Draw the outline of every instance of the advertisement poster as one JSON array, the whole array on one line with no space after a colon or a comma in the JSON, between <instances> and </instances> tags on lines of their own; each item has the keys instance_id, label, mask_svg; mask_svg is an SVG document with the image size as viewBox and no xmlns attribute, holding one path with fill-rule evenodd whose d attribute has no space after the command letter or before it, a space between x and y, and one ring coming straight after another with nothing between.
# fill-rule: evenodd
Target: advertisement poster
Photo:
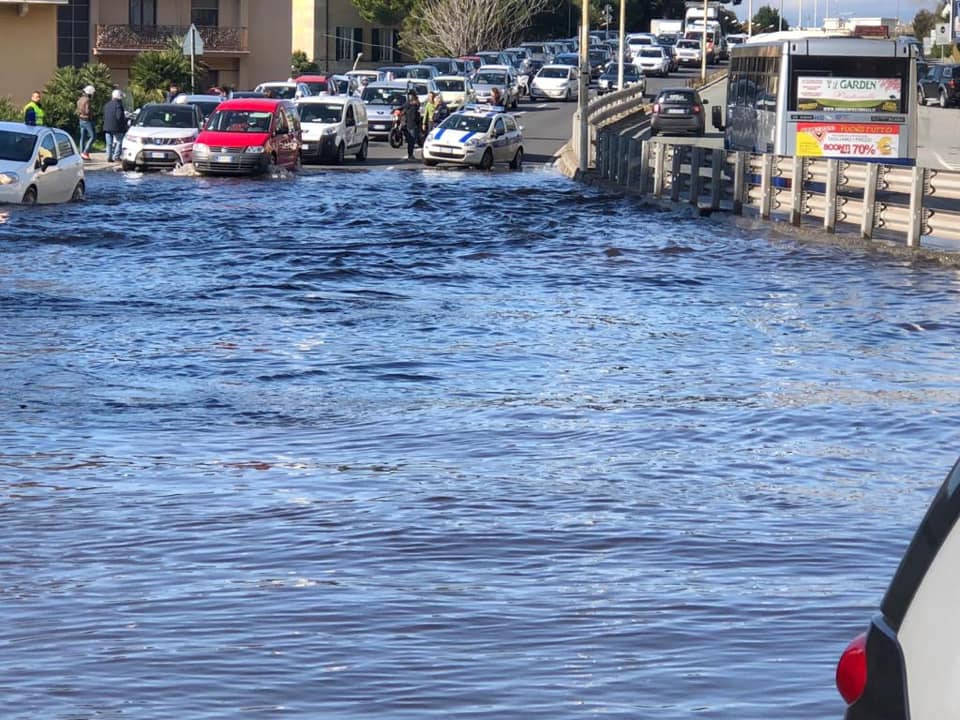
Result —
<instances>
[{"instance_id":1,"label":"advertisement poster","mask_svg":"<svg viewBox=\"0 0 960 720\"><path fill-rule=\"evenodd\" d=\"M796 147L796 155L804 157L823 157L871 160L895 159L899 156L899 136L900 126L895 124L802 122L797 124Z\"/></svg>"},{"instance_id":2,"label":"advertisement poster","mask_svg":"<svg viewBox=\"0 0 960 720\"><path fill-rule=\"evenodd\" d=\"M797 87L797 110L806 111L828 111L899 112L901 104L901 80L897 78L860 78L815 76L813 77L799 77Z\"/></svg>"}]
</instances>

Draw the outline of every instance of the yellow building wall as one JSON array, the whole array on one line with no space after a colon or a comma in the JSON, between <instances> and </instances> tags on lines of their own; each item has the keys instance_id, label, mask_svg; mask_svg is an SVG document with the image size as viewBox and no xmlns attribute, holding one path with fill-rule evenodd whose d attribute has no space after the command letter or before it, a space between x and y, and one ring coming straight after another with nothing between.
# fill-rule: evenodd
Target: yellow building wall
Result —
<instances>
[{"instance_id":1,"label":"yellow building wall","mask_svg":"<svg viewBox=\"0 0 960 720\"><path fill-rule=\"evenodd\" d=\"M245 60L241 60L238 87L242 89L251 89L261 82L280 80L286 80L290 75L292 28L291 0L242 0L248 5L247 14L248 41L250 53Z\"/></svg>"},{"instance_id":2,"label":"yellow building wall","mask_svg":"<svg viewBox=\"0 0 960 720\"><path fill-rule=\"evenodd\" d=\"M0 96L10 96L15 106L19 108L26 104L34 90L42 90L57 69L56 21L57 7L29 5L27 13L20 17L17 5L1 4L0 9Z\"/></svg>"}]
</instances>

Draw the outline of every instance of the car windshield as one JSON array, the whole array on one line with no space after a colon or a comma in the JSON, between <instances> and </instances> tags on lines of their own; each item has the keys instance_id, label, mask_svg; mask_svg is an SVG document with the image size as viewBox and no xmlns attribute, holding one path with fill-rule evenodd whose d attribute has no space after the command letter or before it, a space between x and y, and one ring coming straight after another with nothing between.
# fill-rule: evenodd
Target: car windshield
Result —
<instances>
[{"instance_id":1,"label":"car windshield","mask_svg":"<svg viewBox=\"0 0 960 720\"><path fill-rule=\"evenodd\" d=\"M361 98L365 103L373 105L378 105L399 106L403 105L406 99L406 91L402 89L368 86L363 90Z\"/></svg>"},{"instance_id":2,"label":"car windshield","mask_svg":"<svg viewBox=\"0 0 960 720\"><path fill-rule=\"evenodd\" d=\"M645 48L641 50L640 55L641 57L662 58L662 51L658 48Z\"/></svg>"},{"instance_id":3,"label":"car windshield","mask_svg":"<svg viewBox=\"0 0 960 720\"><path fill-rule=\"evenodd\" d=\"M191 101L186 104L198 107L201 113L204 118L208 117L219 105L221 101Z\"/></svg>"},{"instance_id":4,"label":"car windshield","mask_svg":"<svg viewBox=\"0 0 960 720\"><path fill-rule=\"evenodd\" d=\"M667 104L693 104L694 101L693 94L689 92L679 91L665 91L657 98L657 102Z\"/></svg>"},{"instance_id":5,"label":"car windshield","mask_svg":"<svg viewBox=\"0 0 960 720\"><path fill-rule=\"evenodd\" d=\"M463 80L452 79L448 80L437 80L438 89L442 92L463 92L465 88L465 83Z\"/></svg>"},{"instance_id":6,"label":"car windshield","mask_svg":"<svg viewBox=\"0 0 960 720\"><path fill-rule=\"evenodd\" d=\"M439 126L446 129L478 133L487 133L491 123L491 118L482 116L472 115L468 115L461 113L456 113L451 115Z\"/></svg>"},{"instance_id":7,"label":"car windshield","mask_svg":"<svg viewBox=\"0 0 960 720\"><path fill-rule=\"evenodd\" d=\"M411 78L428 79L433 76L433 71L428 67L414 67L406 69L406 75Z\"/></svg>"},{"instance_id":8,"label":"car windshield","mask_svg":"<svg viewBox=\"0 0 960 720\"><path fill-rule=\"evenodd\" d=\"M565 68L557 68L543 67L537 75L542 78L569 78L569 71Z\"/></svg>"},{"instance_id":9,"label":"car windshield","mask_svg":"<svg viewBox=\"0 0 960 720\"><path fill-rule=\"evenodd\" d=\"M32 157L37 137L32 134L13 131L0 131L0 160L5 160L19 162L26 162Z\"/></svg>"},{"instance_id":10,"label":"car windshield","mask_svg":"<svg viewBox=\"0 0 960 720\"><path fill-rule=\"evenodd\" d=\"M302 81L310 90L314 95L323 94L327 92L327 85L326 81Z\"/></svg>"},{"instance_id":11,"label":"car windshield","mask_svg":"<svg viewBox=\"0 0 960 720\"><path fill-rule=\"evenodd\" d=\"M555 58L555 62L563 64L569 64L575 66L579 64L579 56L575 54L564 53L556 56Z\"/></svg>"},{"instance_id":12,"label":"car windshield","mask_svg":"<svg viewBox=\"0 0 960 720\"><path fill-rule=\"evenodd\" d=\"M502 85L506 84L506 75L502 72L481 71L476 74L475 83L482 84L497 84Z\"/></svg>"},{"instance_id":13,"label":"car windshield","mask_svg":"<svg viewBox=\"0 0 960 720\"><path fill-rule=\"evenodd\" d=\"M193 128L197 127L193 106L185 106L181 108L156 108L146 107L140 112L136 125L141 127L160 128Z\"/></svg>"},{"instance_id":14,"label":"car windshield","mask_svg":"<svg viewBox=\"0 0 960 720\"><path fill-rule=\"evenodd\" d=\"M268 133L270 128L272 113L268 111L236 110L218 110L212 114L207 124L207 129L215 131L252 133Z\"/></svg>"},{"instance_id":15,"label":"car windshield","mask_svg":"<svg viewBox=\"0 0 960 720\"><path fill-rule=\"evenodd\" d=\"M294 99L296 95L297 89L295 85L272 85L270 86L263 86L260 88L262 92L269 93L273 98L280 99Z\"/></svg>"},{"instance_id":16,"label":"car windshield","mask_svg":"<svg viewBox=\"0 0 960 720\"><path fill-rule=\"evenodd\" d=\"M688 40L684 39L677 42L677 47L683 49L699 49L700 45L700 42L695 40Z\"/></svg>"},{"instance_id":17,"label":"car windshield","mask_svg":"<svg viewBox=\"0 0 960 720\"><path fill-rule=\"evenodd\" d=\"M590 50L589 55L590 59L596 61L605 61L609 54L605 51L596 51Z\"/></svg>"},{"instance_id":18,"label":"car windshield","mask_svg":"<svg viewBox=\"0 0 960 720\"><path fill-rule=\"evenodd\" d=\"M423 63L433 66L443 73L452 73L456 72L456 68L451 61L441 60L428 60Z\"/></svg>"},{"instance_id":19,"label":"car windshield","mask_svg":"<svg viewBox=\"0 0 960 720\"><path fill-rule=\"evenodd\" d=\"M301 122L306 123L336 123L340 122L343 106L342 104L300 103L298 106Z\"/></svg>"}]
</instances>

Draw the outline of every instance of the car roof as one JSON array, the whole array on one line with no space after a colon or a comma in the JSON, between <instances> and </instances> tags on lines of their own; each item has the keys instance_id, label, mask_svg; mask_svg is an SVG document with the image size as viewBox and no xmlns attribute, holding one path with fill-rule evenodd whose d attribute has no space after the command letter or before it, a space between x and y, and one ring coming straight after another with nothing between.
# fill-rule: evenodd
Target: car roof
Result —
<instances>
[{"instance_id":1,"label":"car roof","mask_svg":"<svg viewBox=\"0 0 960 720\"><path fill-rule=\"evenodd\" d=\"M207 94L183 94L176 96L174 102L180 104L198 101L221 101L225 98L219 95Z\"/></svg>"},{"instance_id":2,"label":"car roof","mask_svg":"<svg viewBox=\"0 0 960 720\"><path fill-rule=\"evenodd\" d=\"M544 64L540 69L562 69L566 70L575 69L573 66L565 64L559 63L550 63L548 64Z\"/></svg>"},{"instance_id":3,"label":"car roof","mask_svg":"<svg viewBox=\"0 0 960 720\"><path fill-rule=\"evenodd\" d=\"M0 121L0 130L12 131L29 134L38 135L45 129L53 129L48 126L33 126L22 123Z\"/></svg>"},{"instance_id":4,"label":"car roof","mask_svg":"<svg viewBox=\"0 0 960 720\"><path fill-rule=\"evenodd\" d=\"M267 82L259 83L258 87L288 87L297 85L299 81L271 81Z\"/></svg>"},{"instance_id":5,"label":"car roof","mask_svg":"<svg viewBox=\"0 0 960 720\"><path fill-rule=\"evenodd\" d=\"M451 80L466 81L469 79L461 75L439 75L432 79L439 81L440 80Z\"/></svg>"},{"instance_id":6,"label":"car roof","mask_svg":"<svg viewBox=\"0 0 960 720\"><path fill-rule=\"evenodd\" d=\"M480 71L490 70L501 71L508 71L511 69L509 66L500 64L488 64L480 67Z\"/></svg>"},{"instance_id":7,"label":"car roof","mask_svg":"<svg viewBox=\"0 0 960 720\"><path fill-rule=\"evenodd\" d=\"M297 101L296 105L305 104L346 104L350 102L360 102L358 98L345 95L321 95L319 96L312 96L301 98Z\"/></svg>"},{"instance_id":8,"label":"car roof","mask_svg":"<svg viewBox=\"0 0 960 720\"><path fill-rule=\"evenodd\" d=\"M294 82L322 82L327 80L329 76L321 74L304 74L296 78Z\"/></svg>"},{"instance_id":9,"label":"car roof","mask_svg":"<svg viewBox=\"0 0 960 720\"><path fill-rule=\"evenodd\" d=\"M218 109L231 110L229 109L250 110L275 110L278 106L291 104L286 101L278 99L268 98L236 98L223 101Z\"/></svg>"},{"instance_id":10,"label":"car roof","mask_svg":"<svg viewBox=\"0 0 960 720\"><path fill-rule=\"evenodd\" d=\"M182 109L184 105L190 104L186 102L174 103L176 102L163 103L155 102L146 103L143 107L143 109L150 108L159 108L178 109Z\"/></svg>"}]
</instances>

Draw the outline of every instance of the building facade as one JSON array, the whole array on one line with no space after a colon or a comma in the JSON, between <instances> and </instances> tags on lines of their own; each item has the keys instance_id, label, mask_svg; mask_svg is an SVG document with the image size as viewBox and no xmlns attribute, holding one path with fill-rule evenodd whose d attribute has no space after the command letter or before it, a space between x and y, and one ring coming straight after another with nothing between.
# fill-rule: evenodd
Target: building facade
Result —
<instances>
[{"instance_id":1,"label":"building facade","mask_svg":"<svg viewBox=\"0 0 960 720\"><path fill-rule=\"evenodd\" d=\"M292 0L293 10L293 27L291 51L303 50L325 72L341 72L351 69L356 61L358 67L371 68L390 64L414 62L412 58L402 53L398 48L399 30L393 26L376 25L363 20L350 0ZM362 53L358 62L357 53Z\"/></svg>"},{"instance_id":2,"label":"building facade","mask_svg":"<svg viewBox=\"0 0 960 720\"><path fill-rule=\"evenodd\" d=\"M66 5L68 0L0 0L0 97L9 96L17 107L26 104L34 90L42 90L57 68L57 7Z\"/></svg>"}]
</instances>

